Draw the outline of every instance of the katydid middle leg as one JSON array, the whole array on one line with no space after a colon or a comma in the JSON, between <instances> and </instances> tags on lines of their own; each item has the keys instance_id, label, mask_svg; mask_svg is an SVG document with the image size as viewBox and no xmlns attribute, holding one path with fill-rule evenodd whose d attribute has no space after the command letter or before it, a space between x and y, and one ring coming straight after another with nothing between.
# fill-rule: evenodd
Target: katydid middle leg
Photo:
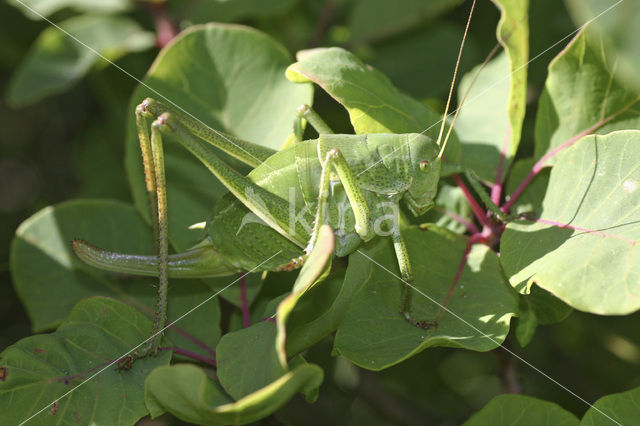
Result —
<instances>
[{"instance_id":1,"label":"katydid middle leg","mask_svg":"<svg viewBox=\"0 0 640 426\"><path fill-rule=\"evenodd\" d=\"M325 159L322 165L322 172L319 187L318 204L315 219L314 226L309 243L305 250L308 254L312 251L316 244L320 229L324 222L328 205L331 182L331 170L335 170L344 189L355 217L355 230L362 240L367 241L373 237L370 221L371 221L371 215L363 191L359 186L355 176L339 149L333 148L328 151Z\"/></svg>"}]
</instances>

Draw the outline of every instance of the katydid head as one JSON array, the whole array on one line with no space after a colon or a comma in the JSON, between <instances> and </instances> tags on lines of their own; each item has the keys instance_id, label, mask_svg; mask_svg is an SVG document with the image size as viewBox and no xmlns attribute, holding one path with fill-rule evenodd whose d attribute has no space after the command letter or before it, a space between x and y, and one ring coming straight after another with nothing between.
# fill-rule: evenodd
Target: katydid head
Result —
<instances>
[{"instance_id":1,"label":"katydid head","mask_svg":"<svg viewBox=\"0 0 640 426\"><path fill-rule=\"evenodd\" d=\"M430 138L421 134L412 135L413 139L410 145L410 155L412 179L411 185L405 194L403 198L410 211L416 216L420 216L433 207L440 177L441 161L439 154L440 150L438 145Z\"/></svg>"}]
</instances>

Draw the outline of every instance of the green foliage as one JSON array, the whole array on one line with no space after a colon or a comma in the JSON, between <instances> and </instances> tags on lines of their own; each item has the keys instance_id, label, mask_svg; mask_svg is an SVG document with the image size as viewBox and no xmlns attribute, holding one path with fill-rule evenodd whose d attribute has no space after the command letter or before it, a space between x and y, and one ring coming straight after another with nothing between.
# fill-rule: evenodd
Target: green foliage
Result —
<instances>
[{"instance_id":1,"label":"green foliage","mask_svg":"<svg viewBox=\"0 0 640 426\"><path fill-rule=\"evenodd\" d=\"M640 310L637 236L640 90L637 85L637 6L628 2L577 34L555 58L536 58L549 64L545 76L528 66L531 35L548 30L556 40L567 34L536 22L541 7L558 12L558 3L499 0L477 6L460 71L461 79L450 114L466 99L449 142L434 209L419 218L401 210L401 230L413 267L413 282L403 282L391 238L377 236L343 258L334 257L334 233L323 226L320 239L300 271L186 280L170 279L167 331L158 355L134 360L129 371L108 363L127 365L123 355L150 336L158 279L97 271L74 258L69 241L80 237L111 251L149 255L155 252L133 109L148 95L219 131L279 151L253 170L222 154L233 168L285 200L287 191L278 178L297 166L292 131L298 105L312 103L333 129L357 134L422 132L437 140L448 85L469 5L454 10L461 0L409 1L402 7L384 0L316 1L206 0L201 2L42 0L27 4L136 77L145 73L142 86L118 85L100 57L14 2L33 24L31 48L13 72L5 97L13 106L33 105L48 113L80 115L62 138L78 139L82 174L92 177L78 191L88 197L106 194L126 201L85 199L47 205L63 197L43 197L23 215L9 251L12 283L34 332L52 332L11 341L0 355L0 424L16 424L35 414L34 422L133 424L146 415L174 425L178 420L200 424L243 424L262 421L302 424L549 424L627 424L637 421L640 350L633 313ZM261 238L277 246L284 237L256 220L235 232L251 212L174 139L165 138L171 252L179 253L217 238L230 252L256 253ZM580 24L601 11L596 0L566 0L572 17ZM588 409L535 371L513 363L515 354L595 405ZM425 327L411 326L401 314L401 288L413 285L412 315ZM503 223L479 199L479 190L505 211ZM149 49L178 27L185 29L157 53ZM480 61L497 41L504 49L482 67ZM475 186L460 172L465 165L481 178ZM121 192L125 173L132 191L132 205ZM302 121L305 140L316 136ZM122 94L133 92L126 112ZM341 185L334 184L333 195L342 194ZM0 160L0 177L9 176ZM254 27L226 23L240 20ZM15 129L5 124L11 140Z\"/></svg>"},{"instance_id":2,"label":"green foliage","mask_svg":"<svg viewBox=\"0 0 640 426\"><path fill-rule=\"evenodd\" d=\"M552 170L541 217L536 223L514 222L508 225L501 241L502 262L512 285L521 292L527 293L533 282L577 309L600 314L625 314L639 310L638 295L638 261L635 247L638 236L636 211L640 201L636 190L640 180L634 146L640 138L640 131L630 130L616 132L603 136L596 135L587 137L561 154ZM566 267L568 261L572 268Z\"/></svg>"},{"instance_id":3,"label":"green foliage","mask_svg":"<svg viewBox=\"0 0 640 426\"><path fill-rule=\"evenodd\" d=\"M129 371L118 371L113 367L107 368L108 363L115 362L148 337L152 327L152 323L135 309L115 300L101 297L95 297L80 301L54 333L28 337L5 349L0 355L4 378L0 383L0 419L3 424L13 424L33 418L35 424L51 424L51 422L80 423L91 421L98 423L111 423L115 419L122 424L133 424L147 413L144 401L144 380L155 367L168 364L172 354L168 351L136 362ZM68 393L77 386L82 386L80 391Z\"/></svg>"},{"instance_id":4,"label":"green foliage","mask_svg":"<svg viewBox=\"0 0 640 426\"><path fill-rule=\"evenodd\" d=\"M37 101L43 98L66 90L80 80L95 64L105 65L97 53L112 61L116 60L124 54L148 49L154 42L153 34L144 30L134 21L127 18L104 15L82 15L59 23L61 29L50 27L44 30L32 47L24 61L16 71L11 82L8 93L8 101L15 106L23 106Z\"/></svg>"},{"instance_id":5,"label":"green foliage","mask_svg":"<svg viewBox=\"0 0 640 426\"><path fill-rule=\"evenodd\" d=\"M400 286L404 284L398 280L399 273L393 262L395 258L389 241L378 241L367 246L351 256L344 285L351 285L350 280L356 281L359 286L349 310L336 335L335 348L340 354L361 367L376 370L391 366L429 347L438 346L457 347L481 351L491 350L500 345L508 332L510 319L516 312L516 298L503 278L496 254L485 247L475 246L469 256L458 285L446 305L447 311L439 313L450 289L465 250L466 243L465 238L447 231L431 226L424 231L413 229L405 233L406 243L410 252L423 253L424 257L419 264L414 265L415 285L419 292L428 296L418 298L420 293L416 293L415 316L420 319L432 319L442 315L437 327L426 330L407 326L406 321L397 313L400 297ZM384 270L391 267L391 273Z\"/></svg>"}]
</instances>

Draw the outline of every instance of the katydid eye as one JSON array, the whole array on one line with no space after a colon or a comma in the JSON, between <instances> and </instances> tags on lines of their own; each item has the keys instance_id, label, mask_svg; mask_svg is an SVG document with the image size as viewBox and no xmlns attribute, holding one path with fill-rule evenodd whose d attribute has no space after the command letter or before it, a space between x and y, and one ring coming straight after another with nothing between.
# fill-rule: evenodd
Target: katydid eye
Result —
<instances>
[{"instance_id":1,"label":"katydid eye","mask_svg":"<svg viewBox=\"0 0 640 426\"><path fill-rule=\"evenodd\" d=\"M419 164L420 170L425 173L430 171L431 167L430 162L425 160L421 160Z\"/></svg>"}]
</instances>

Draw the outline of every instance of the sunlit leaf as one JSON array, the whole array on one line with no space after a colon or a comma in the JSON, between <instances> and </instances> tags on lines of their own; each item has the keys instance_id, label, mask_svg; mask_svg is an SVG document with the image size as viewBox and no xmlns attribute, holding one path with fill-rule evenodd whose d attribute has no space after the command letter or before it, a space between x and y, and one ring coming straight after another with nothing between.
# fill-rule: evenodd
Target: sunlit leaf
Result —
<instances>
[{"instance_id":1,"label":"sunlit leaf","mask_svg":"<svg viewBox=\"0 0 640 426\"><path fill-rule=\"evenodd\" d=\"M588 136L560 155L552 171L540 218L534 221L516 221L508 225L501 239L501 260L512 285L521 292L527 293L534 282L576 309L599 314L626 314L640 309L639 253L635 248L638 238L640 217L638 211L640 193L637 189L640 184L639 157L640 131L629 130L616 132L603 136Z\"/></svg>"},{"instance_id":2,"label":"sunlit leaf","mask_svg":"<svg viewBox=\"0 0 640 426\"><path fill-rule=\"evenodd\" d=\"M438 324L427 330L413 326L404 319L400 311L400 286L405 284L398 279L397 261L390 241L379 240L377 244L370 244L351 255L345 283L355 279L360 286L336 335L335 350L355 364L368 369L379 370L399 362L429 347L438 346L457 347L485 352L500 345L508 332L510 319L516 313L517 303L515 296L504 280L497 255L484 245L473 245L459 281L448 302L445 302L466 247L466 238L432 226L425 231L410 229L403 233L412 263L415 279L413 285L423 293L413 290L413 316L419 320L431 321L438 320ZM440 307L444 302L447 309L438 318Z\"/></svg>"}]
</instances>

